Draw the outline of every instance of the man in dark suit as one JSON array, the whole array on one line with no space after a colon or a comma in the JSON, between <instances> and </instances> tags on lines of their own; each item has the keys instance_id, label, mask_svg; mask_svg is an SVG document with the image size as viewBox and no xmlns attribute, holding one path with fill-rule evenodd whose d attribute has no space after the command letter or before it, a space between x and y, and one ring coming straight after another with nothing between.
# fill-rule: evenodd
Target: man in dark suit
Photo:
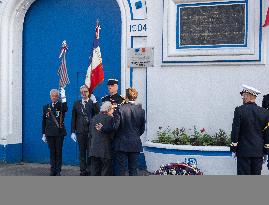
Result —
<instances>
[{"instance_id":1,"label":"man in dark suit","mask_svg":"<svg viewBox=\"0 0 269 205\"><path fill-rule=\"evenodd\" d=\"M66 134L66 130L64 124L65 113L66 113L68 109L66 101L65 91L62 87L60 91L61 97L61 102L58 101L59 97L59 91L56 89L52 89L50 92L51 103L48 104L43 107L42 134L43 132L42 141L47 142L50 150L50 166L51 164L50 173L51 176L60 176L61 169L62 165L62 149L64 137Z\"/></svg>"},{"instance_id":2,"label":"man in dark suit","mask_svg":"<svg viewBox=\"0 0 269 205\"><path fill-rule=\"evenodd\" d=\"M91 158L91 175L94 176L109 176L113 175L113 154L112 145L114 133L112 132L107 133L98 131L95 127L95 125L100 123L105 126L107 126L111 124L113 109L111 102L107 101L103 103L101 107L101 111L98 115L94 116L91 122L90 127L90 139L89 137L90 142L89 155Z\"/></svg>"},{"instance_id":3,"label":"man in dark suit","mask_svg":"<svg viewBox=\"0 0 269 205\"><path fill-rule=\"evenodd\" d=\"M265 152L266 144L268 140L267 128L267 124L269 120L269 115L268 110L258 106L255 102L257 95L261 93L256 89L247 85L243 85L243 91L239 92L242 96L243 101L243 105L235 108L231 136L232 138L231 151L236 153L237 159L237 171L238 175L261 175L262 165L264 160L267 153Z\"/></svg>"},{"instance_id":4,"label":"man in dark suit","mask_svg":"<svg viewBox=\"0 0 269 205\"><path fill-rule=\"evenodd\" d=\"M125 175L128 170L129 175L133 176L137 175L138 161L139 154L142 150L142 143L140 137L145 131L145 111L140 104L136 104L135 101L138 96L138 92L133 88L128 88L126 91L126 97L127 101L119 107L119 109L115 111L111 127L106 127L101 124L95 126L97 129L104 132L108 132L113 130L117 130L116 131L114 142L114 149L116 153L116 160L119 164L120 170L120 175ZM127 163L128 167L125 167Z\"/></svg>"},{"instance_id":5,"label":"man in dark suit","mask_svg":"<svg viewBox=\"0 0 269 205\"><path fill-rule=\"evenodd\" d=\"M72 134L71 135L72 140L76 142L78 140L80 156L80 175L83 176L87 176L89 171L87 167L89 163L87 153L88 155L88 141L89 129L90 121L94 115L95 115L99 112L99 108L98 104L94 95L92 94L90 98L89 97L89 91L87 87L85 86L80 86L80 91L82 99L75 102L73 106L72 112L71 129Z\"/></svg>"}]
</instances>

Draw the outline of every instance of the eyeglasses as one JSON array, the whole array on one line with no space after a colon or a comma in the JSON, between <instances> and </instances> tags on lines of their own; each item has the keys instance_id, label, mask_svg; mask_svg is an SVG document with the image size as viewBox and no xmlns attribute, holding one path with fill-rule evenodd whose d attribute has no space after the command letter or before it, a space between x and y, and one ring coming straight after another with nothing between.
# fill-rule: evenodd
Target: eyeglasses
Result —
<instances>
[{"instance_id":1,"label":"eyeglasses","mask_svg":"<svg viewBox=\"0 0 269 205\"><path fill-rule=\"evenodd\" d=\"M83 90L85 91L81 91L81 93L88 93L90 91L87 90Z\"/></svg>"}]
</instances>

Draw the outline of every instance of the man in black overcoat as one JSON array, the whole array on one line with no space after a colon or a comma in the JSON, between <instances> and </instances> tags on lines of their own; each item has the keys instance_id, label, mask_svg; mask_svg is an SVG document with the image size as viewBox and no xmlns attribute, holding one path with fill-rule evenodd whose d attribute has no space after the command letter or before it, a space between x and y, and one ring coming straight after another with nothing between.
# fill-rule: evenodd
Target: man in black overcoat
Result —
<instances>
[{"instance_id":1,"label":"man in black overcoat","mask_svg":"<svg viewBox=\"0 0 269 205\"><path fill-rule=\"evenodd\" d=\"M89 137L90 142L89 155L91 158L91 175L94 176L109 176L113 175L113 152L112 147L114 132L109 132L107 133L98 131L95 126L96 124L100 124L100 123L105 126L107 126L111 124L113 109L111 102L107 101L103 103L101 107L101 111L98 115L94 116L90 124L90 139Z\"/></svg>"},{"instance_id":2,"label":"man in black overcoat","mask_svg":"<svg viewBox=\"0 0 269 205\"><path fill-rule=\"evenodd\" d=\"M268 137L268 133L267 126L269 119L269 114L268 110L258 106L255 102L256 98L261 92L254 88L243 84L243 89L240 93L242 96L243 101L243 105L235 108L231 134L232 142L231 147L231 151L235 153L237 157L237 175L260 175L261 173L263 161L265 160L267 152Z\"/></svg>"}]
</instances>

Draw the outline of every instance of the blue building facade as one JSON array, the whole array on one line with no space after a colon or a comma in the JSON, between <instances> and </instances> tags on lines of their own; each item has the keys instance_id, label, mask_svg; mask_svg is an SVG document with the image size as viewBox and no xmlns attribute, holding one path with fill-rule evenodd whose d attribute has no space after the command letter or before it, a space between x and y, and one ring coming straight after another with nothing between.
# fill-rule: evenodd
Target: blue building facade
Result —
<instances>
[{"instance_id":1,"label":"blue building facade","mask_svg":"<svg viewBox=\"0 0 269 205\"><path fill-rule=\"evenodd\" d=\"M2 110L0 128L0 162L14 163L19 162L49 163L49 152L47 144L43 143L41 139L42 133L42 106L50 102L49 91L53 88L59 88L59 78L57 71L60 65L59 53L62 41L67 40L68 50L66 57L68 73L71 82L66 88L67 101L69 109L65 118L65 125L67 129L67 135L64 141L63 152L63 163L74 165L79 163L78 145L70 139L71 116L73 103L80 98L79 87L84 84L87 69L90 63L90 58L95 32L96 21L99 20L101 27L99 44L101 51L105 76L104 83L100 84L94 92L99 103L104 95L108 94L106 83L108 78L119 78L119 93L123 92L132 83L132 74L127 66L126 51L134 41L128 33L127 28L130 20L139 15L145 6L145 1L119 0L100 0L96 1L78 0L13 0L9 1L1 0L0 4L1 50L12 50L10 54L1 51L1 79L7 79L1 81L1 99L5 98L4 103L1 102L0 110ZM13 91L12 98L9 92ZM4 106L2 104L9 104Z\"/></svg>"},{"instance_id":2,"label":"blue building facade","mask_svg":"<svg viewBox=\"0 0 269 205\"><path fill-rule=\"evenodd\" d=\"M108 1L104 0L98 1L74 0L38 0L32 4L26 15L24 24L23 37L23 144L22 148L23 154L23 161L30 162L40 162L44 163L49 161L49 156L47 146L40 139L41 122L41 109L43 104L49 102L49 92L51 88L58 88L59 79L57 75L57 71L60 64L58 57L62 39L66 40L69 46L66 58L69 77L71 82L66 88L67 101L69 109L65 118L65 123L68 133L65 139L63 149L63 157L64 163L72 164L78 162L78 149L77 144L70 139L70 134L71 117L73 102L80 98L79 88L84 82L87 68L89 64L89 56L91 55L93 39L95 35L95 23L98 18L101 25L100 45L102 56L106 82L108 78L115 78L120 79L121 63L121 18L119 6L116 1ZM94 92L100 103L101 97L107 93L106 83L102 83Z\"/></svg>"}]
</instances>

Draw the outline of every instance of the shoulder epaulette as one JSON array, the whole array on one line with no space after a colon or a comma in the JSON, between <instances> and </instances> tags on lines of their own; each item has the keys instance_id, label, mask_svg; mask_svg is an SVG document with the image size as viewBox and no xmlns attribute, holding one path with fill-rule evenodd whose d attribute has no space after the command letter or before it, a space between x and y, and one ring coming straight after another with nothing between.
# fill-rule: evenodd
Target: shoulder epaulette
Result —
<instances>
[{"instance_id":1,"label":"shoulder epaulette","mask_svg":"<svg viewBox=\"0 0 269 205\"><path fill-rule=\"evenodd\" d=\"M267 124L263 130L266 130L269 126L269 122L267 122Z\"/></svg>"}]
</instances>

